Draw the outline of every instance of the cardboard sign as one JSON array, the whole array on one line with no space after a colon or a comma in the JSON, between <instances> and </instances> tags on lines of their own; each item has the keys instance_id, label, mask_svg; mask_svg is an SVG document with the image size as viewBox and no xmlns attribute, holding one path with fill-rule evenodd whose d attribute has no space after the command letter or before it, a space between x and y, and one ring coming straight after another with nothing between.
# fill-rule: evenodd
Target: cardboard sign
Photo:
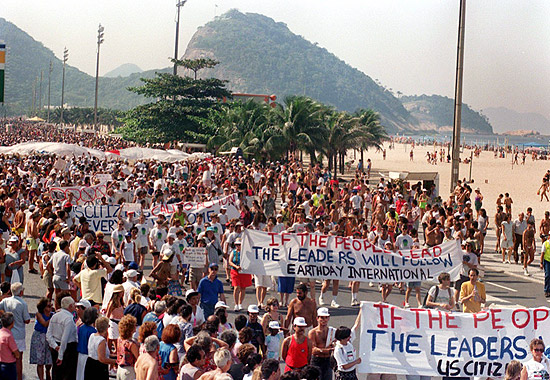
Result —
<instances>
[{"instance_id":1,"label":"cardboard sign","mask_svg":"<svg viewBox=\"0 0 550 380\"><path fill-rule=\"evenodd\" d=\"M206 247L189 247L191 248L186 248L183 257L183 264L189 264L193 268L204 268L206 265Z\"/></svg>"}]
</instances>

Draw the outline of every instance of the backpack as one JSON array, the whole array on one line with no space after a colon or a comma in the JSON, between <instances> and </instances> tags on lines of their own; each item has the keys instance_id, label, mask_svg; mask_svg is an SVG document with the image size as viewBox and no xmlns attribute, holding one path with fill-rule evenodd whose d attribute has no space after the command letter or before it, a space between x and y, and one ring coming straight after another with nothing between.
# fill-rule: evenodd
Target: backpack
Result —
<instances>
[{"instance_id":1,"label":"backpack","mask_svg":"<svg viewBox=\"0 0 550 380\"><path fill-rule=\"evenodd\" d=\"M435 289L435 293L431 302L437 302L437 298L439 294L439 286L435 285L434 284ZM429 294L429 290L425 295L422 306L426 309L430 309L433 307L429 307L426 305L428 296ZM452 296L450 288L448 289L447 289L449 293L449 298L450 300Z\"/></svg>"}]
</instances>

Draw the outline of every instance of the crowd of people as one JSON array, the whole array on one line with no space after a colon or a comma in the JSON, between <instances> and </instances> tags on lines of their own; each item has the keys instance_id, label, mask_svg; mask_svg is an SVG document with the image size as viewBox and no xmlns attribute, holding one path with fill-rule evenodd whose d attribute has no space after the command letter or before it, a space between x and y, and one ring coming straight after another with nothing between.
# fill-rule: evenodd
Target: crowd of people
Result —
<instances>
[{"instance_id":1,"label":"crowd of people","mask_svg":"<svg viewBox=\"0 0 550 380\"><path fill-rule=\"evenodd\" d=\"M339 280L325 280L317 290L317 280L242 274L241 261L242 230L253 229L271 232L312 233L368 239L375 246L390 251L433 246L458 239L464 252L460 279L452 285L449 273L439 274L438 283L422 298L420 282L371 284L367 286L378 286L384 303L395 287L403 296L402 306L407 307L413 292L418 306L450 311L478 312L486 301L485 287L479 280L478 266L484 254L484 240L489 223L480 189L472 189L468 183L460 182L448 198L438 203L433 187L422 184L394 183L381 178L378 182L370 178L370 160L367 171L361 166L349 180L338 179L321 164L306 166L291 156L288 161L261 163L237 157L216 157L179 163L107 161L91 157L64 157L68 164L62 171L54 165L59 157L40 154L25 156L0 156L0 270L1 282L0 378L22 380L22 365L26 351L39 379L107 379L110 374L121 380L260 379L355 379L359 359L352 343L361 320L360 309L354 327L329 327L330 309L340 308ZM74 198L59 199L48 190L53 187L94 185L100 182L98 174L109 174L106 195L94 201L97 205L139 204L141 209L119 214L116 225L108 234L95 230L85 216L76 217ZM520 245L526 272L536 248L529 241L532 214L527 216L526 223L508 228L512 203L510 199L494 220L502 236L498 243L504 258L512 237L515 260ZM224 206L218 214L198 214L191 222L183 209L182 202L209 202L236 193L238 216L230 219ZM26 348L25 327L31 320L23 289L29 276L39 276L44 286L44 297L37 302L31 346ZM33 139L86 143L85 139L35 126L29 131L15 122L10 133L0 135L4 143L13 142L12 133L31 133ZM204 261L193 265L185 264L186 249L204 248ZM127 145L120 140L105 137L90 143L115 150ZM170 203L175 211L146 218L144 210ZM351 306L358 307L360 282L350 282ZM550 269L550 242L544 244L541 264ZM541 234L547 236L550 229L550 214L541 225ZM230 314L226 296L232 294L235 314ZM255 299L247 299L246 289L255 286ZM269 290L278 293L278 297L269 297ZM325 299L330 288L332 299Z\"/></svg>"}]
</instances>

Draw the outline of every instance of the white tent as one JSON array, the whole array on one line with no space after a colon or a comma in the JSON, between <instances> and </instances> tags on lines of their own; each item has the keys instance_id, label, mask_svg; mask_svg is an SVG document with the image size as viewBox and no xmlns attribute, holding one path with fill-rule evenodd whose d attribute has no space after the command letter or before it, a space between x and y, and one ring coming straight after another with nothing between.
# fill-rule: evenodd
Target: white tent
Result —
<instances>
[{"instance_id":1,"label":"white tent","mask_svg":"<svg viewBox=\"0 0 550 380\"><path fill-rule=\"evenodd\" d=\"M61 156L71 156L73 155L78 157L86 155L91 155L98 158L105 158L105 153L99 150L80 146L75 144L71 144L51 142L26 142L24 143L18 144L11 146L0 147L0 154L12 154L27 155L37 153L55 154Z\"/></svg>"},{"instance_id":2,"label":"white tent","mask_svg":"<svg viewBox=\"0 0 550 380\"><path fill-rule=\"evenodd\" d=\"M202 159L210 156L209 153L198 152L191 154L186 153L182 151L174 149L167 150L147 148L131 147L133 148L128 148L119 150L106 152L106 156L109 158L135 160L155 160L163 162L174 162L198 159Z\"/></svg>"}]
</instances>

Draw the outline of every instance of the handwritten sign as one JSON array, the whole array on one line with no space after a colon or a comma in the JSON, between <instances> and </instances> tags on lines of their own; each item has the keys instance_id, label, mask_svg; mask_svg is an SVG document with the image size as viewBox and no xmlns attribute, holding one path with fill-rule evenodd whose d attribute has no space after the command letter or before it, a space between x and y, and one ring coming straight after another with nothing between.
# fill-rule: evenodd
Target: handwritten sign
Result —
<instances>
[{"instance_id":1,"label":"handwritten sign","mask_svg":"<svg viewBox=\"0 0 550 380\"><path fill-rule=\"evenodd\" d=\"M225 206L227 209L226 213L230 219L235 218L239 218L240 214L235 205L238 198L238 194L232 194L216 200L203 202L185 202L181 203L183 212L187 215L187 219L190 224L195 223L197 215L202 215L205 222L210 222L212 219L212 215L220 213L221 207ZM164 204L156 206L151 209L151 214L156 217L160 214L164 214L168 216L178 211L178 204Z\"/></svg>"},{"instance_id":2,"label":"handwritten sign","mask_svg":"<svg viewBox=\"0 0 550 380\"><path fill-rule=\"evenodd\" d=\"M279 234L247 229L243 232L242 257L242 271L249 274L331 279L340 280L383 282L404 282L434 280L441 272L448 272L452 279L458 279L463 255L458 241L451 241L427 249L405 250L394 252L381 249L362 239L305 233L301 234L283 233Z\"/></svg>"},{"instance_id":3,"label":"handwritten sign","mask_svg":"<svg viewBox=\"0 0 550 380\"><path fill-rule=\"evenodd\" d=\"M111 174L105 173L99 173L94 175L94 177L100 181L100 183L104 183L107 182L112 181L112 177Z\"/></svg>"},{"instance_id":4,"label":"handwritten sign","mask_svg":"<svg viewBox=\"0 0 550 380\"><path fill-rule=\"evenodd\" d=\"M190 247L185 249L183 257L183 264L189 264L193 268L204 268L206 265L206 249L203 247Z\"/></svg>"},{"instance_id":5,"label":"handwritten sign","mask_svg":"<svg viewBox=\"0 0 550 380\"><path fill-rule=\"evenodd\" d=\"M362 361L358 368L359 373L386 373L431 376L444 376L487 377L496 378L505 376L505 365L514 359L524 362L531 359L529 344L533 338L538 338L550 328L550 308L516 309L492 309L474 314L458 313L449 313L432 309L403 309L387 304L367 302L362 302L361 308L362 312L360 342L360 355Z\"/></svg>"}]
</instances>

